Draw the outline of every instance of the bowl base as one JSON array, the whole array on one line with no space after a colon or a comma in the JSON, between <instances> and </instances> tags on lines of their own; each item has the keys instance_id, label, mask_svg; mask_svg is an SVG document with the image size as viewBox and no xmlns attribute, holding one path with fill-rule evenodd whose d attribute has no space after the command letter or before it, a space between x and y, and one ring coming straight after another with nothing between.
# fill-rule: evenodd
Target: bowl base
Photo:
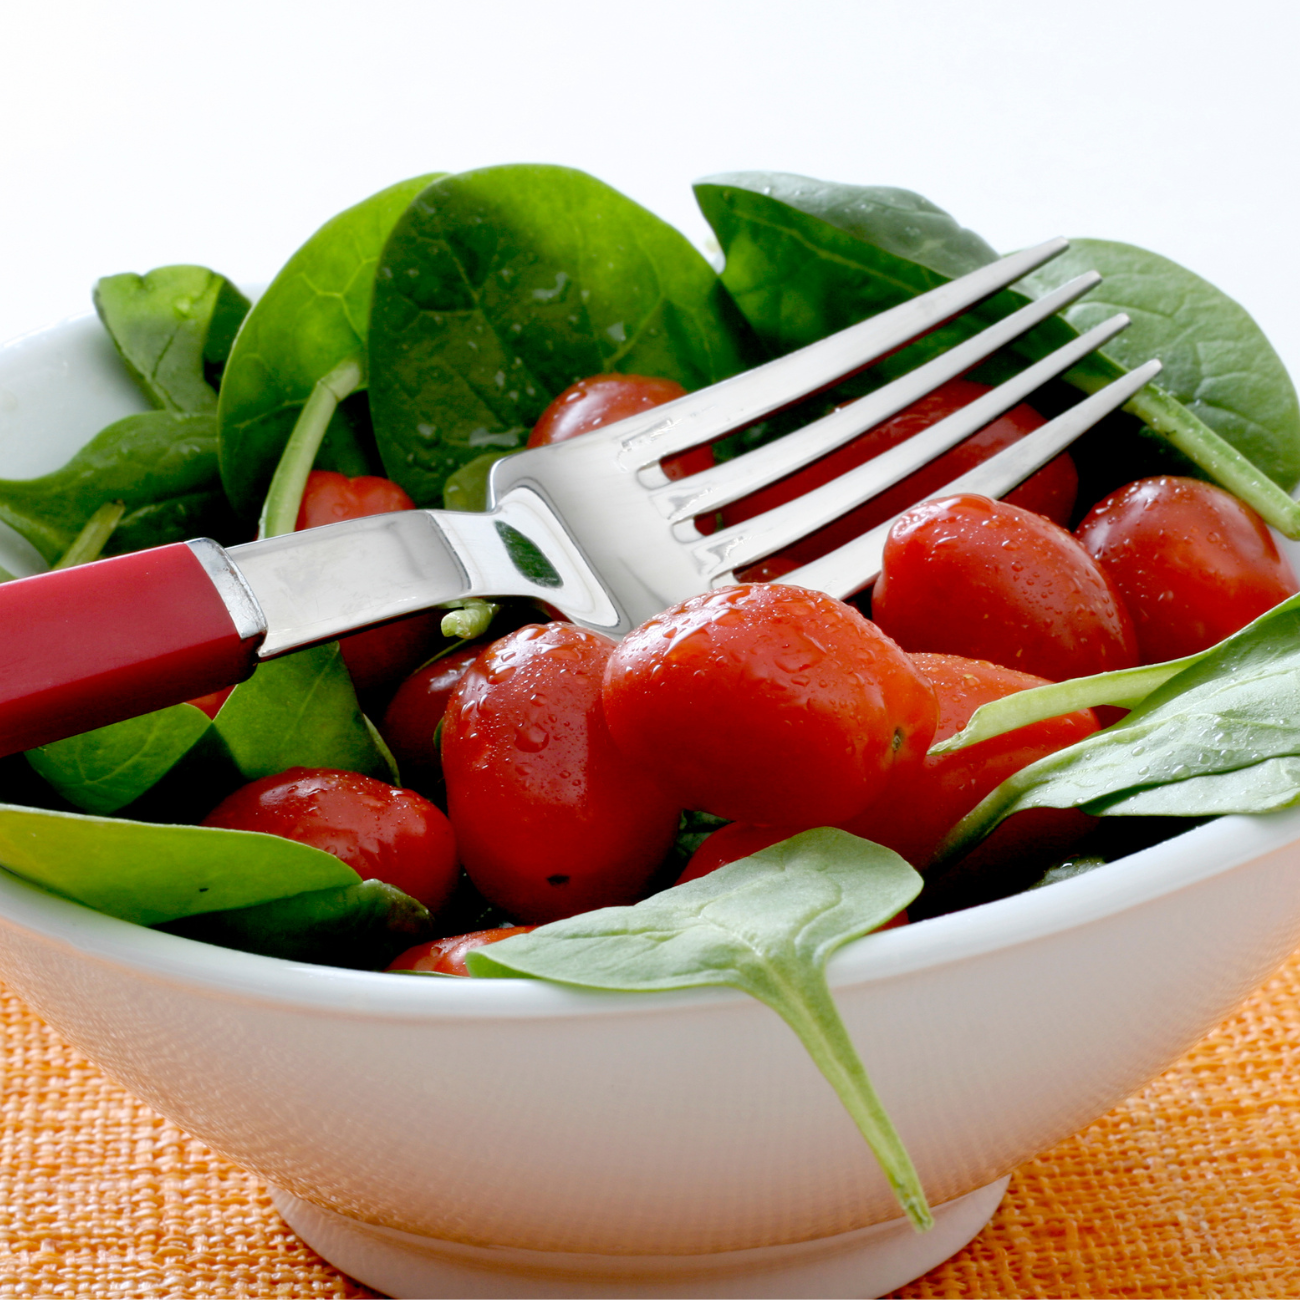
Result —
<instances>
[{"instance_id":1,"label":"bowl base","mask_svg":"<svg viewBox=\"0 0 1300 1300\"><path fill-rule=\"evenodd\" d=\"M797 1298L855 1299L881 1296L925 1273L968 1243L992 1217L1010 1180L1004 1177L934 1209L935 1228L918 1235L903 1217L832 1237L785 1245L693 1256L633 1256L582 1254L473 1246L368 1224L319 1207L272 1186L271 1196L277 1210L304 1241L338 1269L368 1286L393 1297L520 1300L549 1297L594 1300L599 1297Z\"/></svg>"}]
</instances>

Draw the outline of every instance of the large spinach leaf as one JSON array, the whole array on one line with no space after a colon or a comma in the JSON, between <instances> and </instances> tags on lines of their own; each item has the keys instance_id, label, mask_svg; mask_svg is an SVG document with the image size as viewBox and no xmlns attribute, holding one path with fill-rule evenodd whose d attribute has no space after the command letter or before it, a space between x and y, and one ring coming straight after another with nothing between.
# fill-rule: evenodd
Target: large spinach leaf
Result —
<instances>
[{"instance_id":1,"label":"large spinach leaf","mask_svg":"<svg viewBox=\"0 0 1300 1300\"><path fill-rule=\"evenodd\" d=\"M48 744L26 754L32 768L68 801L84 811L99 814L111 814L140 798L181 761L211 725L207 716L193 705L184 703Z\"/></svg>"},{"instance_id":2,"label":"large spinach leaf","mask_svg":"<svg viewBox=\"0 0 1300 1300\"><path fill-rule=\"evenodd\" d=\"M777 354L788 351L888 308L991 259L993 251L928 202L906 192L822 183L780 173L733 173L708 178L696 186L697 199L727 256L722 281L764 343ZM1300 536L1300 510L1280 487L1238 449L1167 392L1147 384L1125 407L1207 474L1255 507L1268 521L1292 536ZM858 390L893 378L1029 301L1022 293L1006 289L973 311L880 363L858 382ZM1077 333L1066 321L1057 316L1022 337L1008 352L1022 361L1034 360ZM1107 353L1095 352L1064 376L1084 392L1093 392L1125 372ZM1285 447L1275 448L1270 465L1300 465L1291 433L1284 433ZM1203 338L1211 349L1221 344L1216 321ZM1223 430L1235 438L1243 431L1237 424ZM1123 308L1124 302L1111 293L1105 301Z\"/></svg>"},{"instance_id":3,"label":"large spinach leaf","mask_svg":"<svg viewBox=\"0 0 1300 1300\"><path fill-rule=\"evenodd\" d=\"M332 768L358 772L397 784L398 777L390 754L360 709L352 683L336 642L301 651L261 664L249 679L237 686L224 703L214 723L214 731L224 743L244 779L249 781L297 766Z\"/></svg>"},{"instance_id":4,"label":"large spinach leaf","mask_svg":"<svg viewBox=\"0 0 1300 1300\"><path fill-rule=\"evenodd\" d=\"M1025 767L997 788L951 832L938 856L945 861L959 857L1011 813L1031 807L1079 807L1095 815L1200 815L1273 811L1300 801L1300 597L1290 598L1208 652L1169 664L1082 679L1025 692L1019 708L984 706L966 730L943 747L957 748L1053 710L1116 699L1128 688L1132 711L1111 727ZM1143 688L1141 674L1148 674L1145 698L1135 698Z\"/></svg>"},{"instance_id":5,"label":"large spinach leaf","mask_svg":"<svg viewBox=\"0 0 1300 1300\"><path fill-rule=\"evenodd\" d=\"M356 885L360 878L353 869L322 850L273 835L196 826L154 825L119 819L0 805L0 866L33 883L108 914L147 926L207 911L245 907L308 891Z\"/></svg>"},{"instance_id":6,"label":"large spinach leaf","mask_svg":"<svg viewBox=\"0 0 1300 1300\"><path fill-rule=\"evenodd\" d=\"M94 305L129 372L155 407L176 412L216 412L217 394L211 380L216 378L227 359L236 334L251 303L227 278L201 266L178 265L158 268L142 276L128 272L98 280L94 290Z\"/></svg>"},{"instance_id":7,"label":"large spinach leaf","mask_svg":"<svg viewBox=\"0 0 1300 1300\"><path fill-rule=\"evenodd\" d=\"M298 414L318 382L351 356L359 359L364 384L368 323L376 263L389 232L409 201L433 179L432 173L391 186L330 219L291 257L245 320L223 375L219 405L221 475L232 504L241 516L255 517ZM343 408L334 418L319 464L357 474L370 470L364 446Z\"/></svg>"},{"instance_id":8,"label":"large spinach leaf","mask_svg":"<svg viewBox=\"0 0 1300 1300\"><path fill-rule=\"evenodd\" d=\"M830 955L848 941L875 929L911 902L921 888L921 879L897 853L840 831L820 827L629 907L606 908L553 923L468 954L467 965L473 975L502 977L524 975L590 988L644 992L725 984L767 1003L794 1031L841 1100L874 1153L903 1209L917 1228L933 1226L929 1210L911 1161L872 1087L826 984L825 965Z\"/></svg>"},{"instance_id":9,"label":"large spinach leaf","mask_svg":"<svg viewBox=\"0 0 1300 1300\"><path fill-rule=\"evenodd\" d=\"M1164 363L1157 384L1288 491L1300 481L1300 404L1293 384L1280 358L1251 316L1238 303L1204 279L1167 258L1131 245L1110 241L1074 239L1069 250L1028 277L1024 284L1039 297L1086 270L1094 269L1104 275L1103 283L1061 314L1082 333L1119 310L1130 314L1132 325L1106 344L1105 352L1130 370L1155 356Z\"/></svg>"},{"instance_id":10,"label":"large spinach leaf","mask_svg":"<svg viewBox=\"0 0 1300 1300\"><path fill-rule=\"evenodd\" d=\"M443 177L418 196L394 228L379 266L370 324L371 412L385 469L423 506L438 503L447 475L488 451L520 447L551 398L579 379L614 371L672 378L691 390L735 373L753 359L752 343L710 266L681 234L626 197L584 173L554 166L511 165Z\"/></svg>"},{"instance_id":11,"label":"large spinach leaf","mask_svg":"<svg viewBox=\"0 0 1300 1300\"><path fill-rule=\"evenodd\" d=\"M112 555L207 534L221 539L229 533L231 519L217 473L216 419L210 414L179 414L156 410L128 416L106 427L57 471L29 480L0 480L0 519L21 534L51 563L62 556L97 509L108 502L122 501L126 508L104 550Z\"/></svg>"}]
</instances>

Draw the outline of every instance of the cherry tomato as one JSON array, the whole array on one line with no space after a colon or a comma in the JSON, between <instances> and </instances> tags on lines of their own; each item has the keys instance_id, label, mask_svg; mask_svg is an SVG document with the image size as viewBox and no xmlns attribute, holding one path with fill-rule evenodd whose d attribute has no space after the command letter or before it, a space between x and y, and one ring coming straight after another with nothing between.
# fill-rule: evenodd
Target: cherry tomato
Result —
<instances>
[{"instance_id":1,"label":"cherry tomato","mask_svg":"<svg viewBox=\"0 0 1300 1300\"><path fill-rule=\"evenodd\" d=\"M843 828L891 848L919 869L928 865L945 834L999 784L1029 763L1074 743L1099 729L1093 711L1085 709L1031 724L950 754L928 755L920 765L892 779L884 797ZM994 664L951 655L919 653L912 656L915 665L933 685L939 707L935 743L960 732L980 705L1044 683L1044 679ZM1028 819L1036 826L1035 835L1064 835L1069 842L1090 828L1095 820L1074 809L1043 809L1049 816ZM1008 827L1024 814L1015 814L1002 825Z\"/></svg>"},{"instance_id":2,"label":"cherry tomato","mask_svg":"<svg viewBox=\"0 0 1300 1300\"><path fill-rule=\"evenodd\" d=\"M673 842L680 810L610 739L601 707L601 680L614 642L573 624L529 625L492 644L477 658L454 691L446 709L442 738L442 760L451 817L465 870L484 897L521 921L542 923L598 907L636 902Z\"/></svg>"},{"instance_id":3,"label":"cherry tomato","mask_svg":"<svg viewBox=\"0 0 1300 1300\"><path fill-rule=\"evenodd\" d=\"M1136 665L1137 643L1130 616L1110 580L1072 535L1043 517L1010 504L967 494L922 503L906 512L890 531L872 601L873 618L907 650L947 653L994 662L1055 681Z\"/></svg>"},{"instance_id":4,"label":"cherry tomato","mask_svg":"<svg viewBox=\"0 0 1300 1300\"><path fill-rule=\"evenodd\" d=\"M531 932L536 926L514 926L470 932L429 941L406 950L391 962L386 969L390 971L410 970L434 972L465 977L470 976L464 959L471 950L497 942L515 935Z\"/></svg>"},{"instance_id":5,"label":"cherry tomato","mask_svg":"<svg viewBox=\"0 0 1300 1300\"><path fill-rule=\"evenodd\" d=\"M575 383L558 395L542 414L529 437L527 447L537 447L563 441L686 395L687 390L673 380L617 373L598 375ZM706 445L664 459L660 464L669 479L679 479L711 467L715 464L712 448Z\"/></svg>"},{"instance_id":6,"label":"cherry tomato","mask_svg":"<svg viewBox=\"0 0 1300 1300\"><path fill-rule=\"evenodd\" d=\"M339 647L357 690L365 691L386 685L410 673L429 653L438 636L442 612L433 610L340 638ZM416 508L408 493L391 480L374 476L346 477L338 472L313 470L308 478L296 524L297 530L383 513Z\"/></svg>"},{"instance_id":7,"label":"cherry tomato","mask_svg":"<svg viewBox=\"0 0 1300 1300\"><path fill-rule=\"evenodd\" d=\"M386 709L379 730L401 767L437 768L440 762L435 736L453 690L484 648L483 644L471 644L460 648L418 670L402 682Z\"/></svg>"},{"instance_id":8,"label":"cherry tomato","mask_svg":"<svg viewBox=\"0 0 1300 1300\"><path fill-rule=\"evenodd\" d=\"M928 747L936 716L932 690L896 645L851 607L824 594L792 586L752 584L716 590L673 607L634 630L611 655L604 688L605 712L615 742L686 807L746 822L812 825L834 824L860 811L877 796L893 766L919 761Z\"/></svg>"},{"instance_id":9,"label":"cherry tomato","mask_svg":"<svg viewBox=\"0 0 1300 1300\"><path fill-rule=\"evenodd\" d=\"M773 579L825 554L882 523L917 502L942 490L947 484L1045 423L1037 412L1023 403L876 497L800 542L744 571L746 580ZM884 453L990 391L989 387L960 377L943 385L908 408L810 466L723 509L723 523L729 525L753 517L805 493ZM1006 496L1005 500L1045 515L1064 527L1071 516L1078 484L1077 471L1068 453L1062 453Z\"/></svg>"},{"instance_id":10,"label":"cherry tomato","mask_svg":"<svg viewBox=\"0 0 1300 1300\"><path fill-rule=\"evenodd\" d=\"M1162 476L1127 484L1094 506L1076 532L1083 547L1098 561L1119 590L1133 618L1143 663L1155 663L1192 654L1214 645L1300 589L1290 565L1279 552L1265 524L1251 508L1213 484L1187 478Z\"/></svg>"},{"instance_id":11,"label":"cherry tomato","mask_svg":"<svg viewBox=\"0 0 1300 1300\"><path fill-rule=\"evenodd\" d=\"M388 479L376 476L347 477L334 471L312 470L309 476L295 525L296 531L382 513L415 509L414 501L399 485Z\"/></svg>"},{"instance_id":12,"label":"cherry tomato","mask_svg":"<svg viewBox=\"0 0 1300 1300\"><path fill-rule=\"evenodd\" d=\"M379 879L407 893L435 913L450 897L458 880L455 843L450 823L440 810L417 794L353 772L298 767L254 781L226 797L203 821L202 825L266 833L308 844L330 853L357 870L361 877Z\"/></svg>"},{"instance_id":13,"label":"cherry tomato","mask_svg":"<svg viewBox=\"0 0 1300 1300\"><path fill-rule=\"evenodd\" d=\"M234 689L232 685L187 701L193 705L201 709L210 719L214 719L225 701Z\"/></svg>"}]
</instances>

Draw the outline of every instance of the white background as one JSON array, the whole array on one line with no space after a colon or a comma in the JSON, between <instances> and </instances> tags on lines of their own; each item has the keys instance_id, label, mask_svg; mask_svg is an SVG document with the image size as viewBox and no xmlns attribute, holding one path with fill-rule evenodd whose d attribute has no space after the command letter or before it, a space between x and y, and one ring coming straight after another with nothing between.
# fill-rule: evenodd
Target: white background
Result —
<instances>
[{"instance_id":1,"label":"white background","mask_svg":"<svg viewBox=\"0 0 1300 1300\"><path fill-rule=\"evenodd\" d=\"M86 309L97 276L179 261L205 262L243 282L265 281L314 228L340 208L405 175L522 160L568 163L599 175L703 240L689 182L713 171L764 168L918 189L1004 250L1060 233L1118 238L1152 247L1194 268L1238 298L1261 322L1295 373L1300 371L1295 248L1300 232L1300 10L1279 0L1099 0L1086 4L1020 0L749 0L660 0L642 3L404 0L227 0L8 3L0 20L0 340Z\"/></svg>"}]
</instances>

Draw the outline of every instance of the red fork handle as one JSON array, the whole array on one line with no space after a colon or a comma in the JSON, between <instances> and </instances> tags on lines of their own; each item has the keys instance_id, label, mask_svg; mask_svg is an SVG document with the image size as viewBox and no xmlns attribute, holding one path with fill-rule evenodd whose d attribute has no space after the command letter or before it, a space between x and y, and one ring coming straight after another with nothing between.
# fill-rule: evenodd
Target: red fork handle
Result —
<instances>
[{"instance_id":1,"label":"red fork handle","mask_svg":"<svg viewBox=\"0 0 1300 1300\"><path fill-rule=\"evenodd\" d=\"M265 628L256 604L219 546L209 540L167 546L0 584L0 755L12 753L187 700L242 680L251 673Z\"/></svg>"}]
</instances>

